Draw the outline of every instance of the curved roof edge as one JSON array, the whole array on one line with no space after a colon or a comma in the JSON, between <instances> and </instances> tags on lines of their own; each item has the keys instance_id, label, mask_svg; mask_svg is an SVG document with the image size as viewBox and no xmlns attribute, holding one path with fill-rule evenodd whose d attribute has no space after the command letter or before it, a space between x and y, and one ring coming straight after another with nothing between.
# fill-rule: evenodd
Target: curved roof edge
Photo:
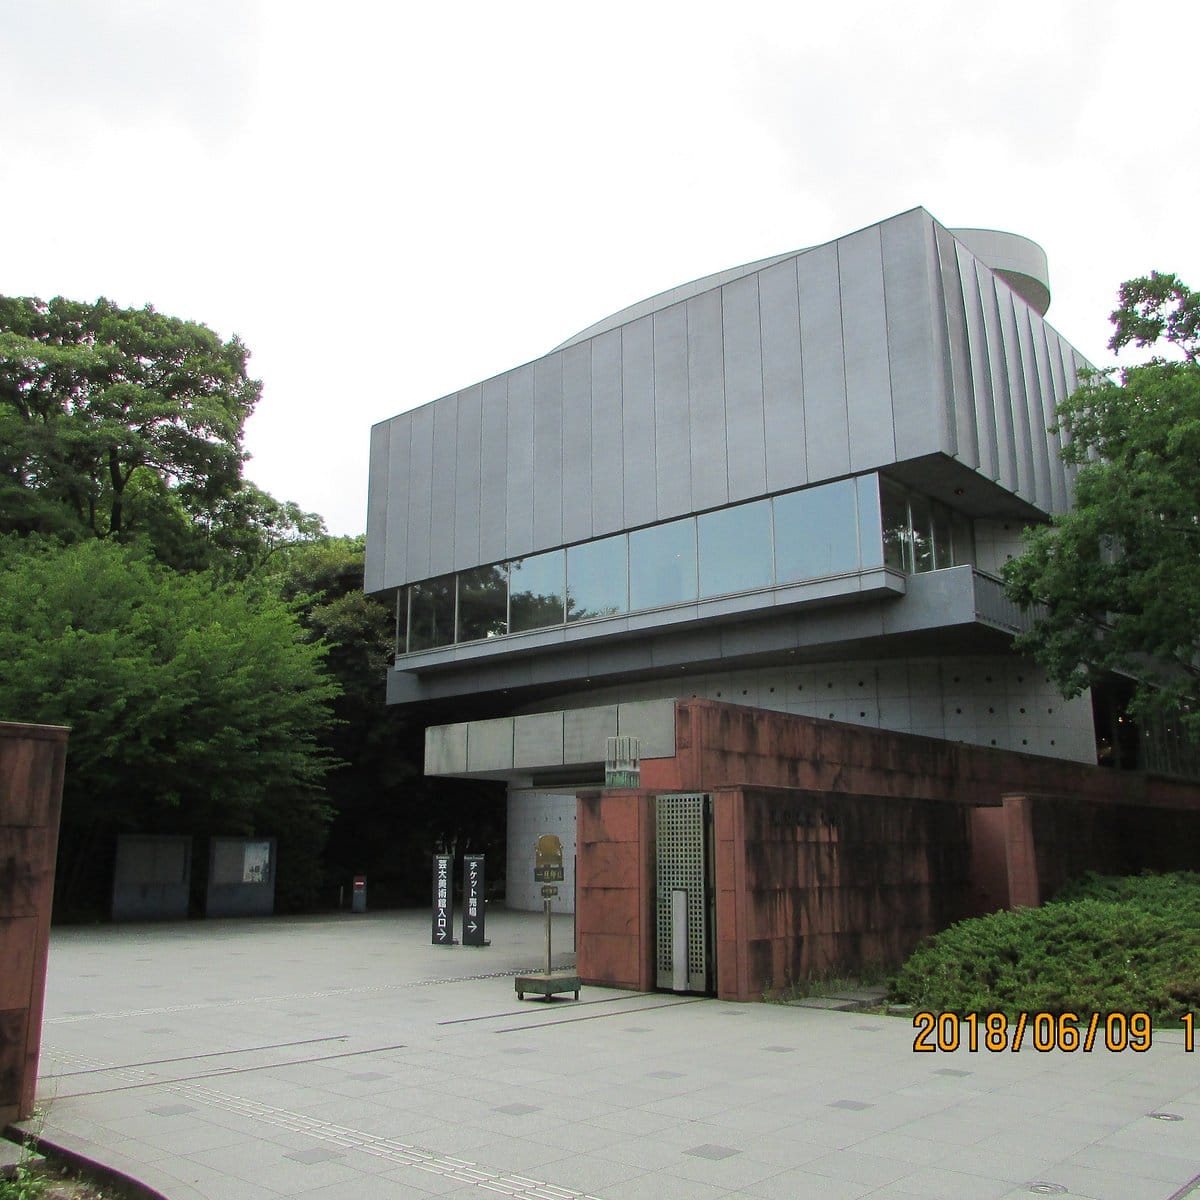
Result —
<instances>
[{"instance_id":1,"label":"curved roof edge","mask_svg":"<svg viewBox=\"0 0 1200 1200\"><path fill-rule=\"evenodd\" d=\"M1042 316L1048 311L1051 298L1047 257L1042 247L1030 239L1014 233L990 229L965 227L948 229L950 233ZM809 246L723 270L685 283L638 301L590 325L553 348L550 353L562 350L632 321L813 249Z\"/></svg>"},{"instance_id":2,"label":"curved roof edge","mask_svg":"<svg viewBox=\"0 0 1200 1200\"><path fill-rule=\"evenodd\" d=\"M1032 240L1016 234L996 230L975 228L951 228L949 232L1038 312L1039 316L1045 316L1051 300L1047 256L1042 247Z\"/></svg>"},{"instance_id":3,"label":"curved roof edge","mask_svg":"<svg viewBox=\"0 0 1200 1200\"><path fill-rule=\"evenodd\" d=\"M551 353L564 349L639 318L805 252L806 247L748 263L693 280L639 301L589 326L553 348Z\"/></svg>"}]
</instances>

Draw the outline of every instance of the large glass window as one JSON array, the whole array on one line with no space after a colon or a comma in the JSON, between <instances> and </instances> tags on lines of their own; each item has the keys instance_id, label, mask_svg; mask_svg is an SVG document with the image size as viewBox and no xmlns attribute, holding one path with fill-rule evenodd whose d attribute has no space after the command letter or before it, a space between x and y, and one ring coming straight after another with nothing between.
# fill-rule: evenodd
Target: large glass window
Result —
<instances>
[{"instance_id":1,"label":"large glass window","mask_svg":"<svg viewBox=\"0 0 1200 1200\"><path fill-rule=\"evenodd\" d=\"M852 571L858 568L858 537L854 483L847 480L775 497L774 506L776 582L782 583L831 575Z\"/></svg>"},{"instance_id":2,"label":"large glass window","mask_svg":"<svg viewBox=\"0 0 1200 1200\"><path fill-rule=\"evenodd\" d=\"M455 576L450 575L411 585L409 624L407 648L409 652L435 648L453 643L455 632Z\"/></svg>"},{"instance_id":3,"label":"large glass window","mask_svg":"<svg viewBox=\"0 0 1200 1200\"><path fill-rule=\"evenodd\" d=\"M880 478L881 506L881 520L883 535L885 565L901 572L908 573L912 572L911 534L908 509L908 498L905 490L889 480Z\"/></svg>"},{"instance_id":4,"label":"large glass window","mask_svg":"<svg viewBox=\"0 0 1200 1200\"><path fill-rule=\"evenodd\" d=\"M458 577L458 641L466 642L499 636L508 633L507 599L508 587L507 570L504 563L461 572Z\"/></svg>"},{"instance_id":5,"label":"large glass window","mask_svg":"<svg viewBox=\"0 0 1200 1200\"><path fill-rule=\"evenodd\" d=\"M772 581L771 513L769 501L764 500L707 513L698 518L699 578L701 598L771 586Z\"/></svg>"},{"instance_id":6,"label":"large glass window","mask_svg":"<svg viewBox=\"0 0 1200 1200\"><path fill-rule=\"evenodd\" d=\"M567 553L567 621L575 621L618 614L627 611L627 551L625 535L620 535L568 548Z\"/></svg>"},{"instance_id":7,"label":"large glass window","mask_svg":"<svg viewBox=\"0 0 1200 1200\"><path fill-rule=\"evenodd\" d=\"M696 541L696 524L694 519L689 518L635 531L629 535L630 609L637 610L690 602L697 598Z\"/></svg>"},{"instance_id":8,"label":"large glass window","mask_svg":"<svg viewBox=\"0 0 1200 1200\"><path fill-rule=\"evenodd\" d=\"M564 573L565 557L562 549L515 561L511 564L510 583L510 625L512 633L563 624L565 619L564 592L565 577Z\"/></svg>"},{"instance_id":9,"label":"large glass window","mask_svg":"<svg viewBox=\"0 0 1200 1200\"><path fill-rule=\"evenodd\" d=\"M928 498L918 493L910 493L909 500L913 562L913 571L917 573L932 571L935 565L934 558L934 544L932 524L932 505Z\"/></svg>"}]
</instances>

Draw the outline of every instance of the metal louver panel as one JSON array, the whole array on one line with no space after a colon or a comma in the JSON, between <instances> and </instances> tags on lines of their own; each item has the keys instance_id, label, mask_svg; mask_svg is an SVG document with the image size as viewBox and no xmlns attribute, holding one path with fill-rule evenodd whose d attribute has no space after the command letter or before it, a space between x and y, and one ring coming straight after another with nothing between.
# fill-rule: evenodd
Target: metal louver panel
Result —
<instances>
[{"instance_id":1,"label":"metal louver panel","mask_svg":"<svg viewBox=\"0 0 1200 1200\"><path fill-rule=\"evenodd\" d=\"M707 940L705 796L700 793L656 796L656 935L657 986L670 989L677 980L673 958L672 893L681 889L687 893L686 986L689 991L705 991L707 986Z\"/></svg>"}]
</instances>

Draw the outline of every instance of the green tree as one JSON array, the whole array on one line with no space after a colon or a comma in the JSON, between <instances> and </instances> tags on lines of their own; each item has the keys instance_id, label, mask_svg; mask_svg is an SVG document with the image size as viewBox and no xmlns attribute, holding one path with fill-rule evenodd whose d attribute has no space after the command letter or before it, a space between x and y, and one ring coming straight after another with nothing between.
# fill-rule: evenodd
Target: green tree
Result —
<instances>
[{"instance_id":1,"label":"green tree","mask_svg":"<svg viewBox=\"0 0 1200 1200\"><path fill-rule=\"evenodd\" d=\"M395 606L363 592L365 538L327 538L285 547L267 567L309 634L327 647L327 666L342 690L333 707L338 721L326 736L327 745L338 763L325 780L326 795L334 812L326 858L326 896L332 900L355 873L368 875L372 905L426 902L429 888L429 856L436 848L487 852L490 878L504 872L504 786L493 782L423 777L424 723L421 716L386 703L386 683L395 641Z\"/></svg>"},{"instance_id":2,"label":"green tree","mask_svg":"<svg viewBox=\"0 0 1200 1200\"><path fill-rule=\"evenodd\" d=\"M303 900L282 871L319 847L328 813L320 784L333 762L321 739L330 726L337 685L324 671L325 646L304 634L295 615L274 590L257 581L221 582L210 572L172 573L139 549L93 538L66 547L38 538L8 536L0 548L0 718L71 726L58 897L68 910L78 907L80 883L115 833L123 831L278 834L282 839L280 888Z\"/></svg>"},{"instance_id":3,"label":"green tree","mask_svg":"<svg viewBox=\"0 0 1200 1200\"><path fill-rule=\"evenodd\" d=\"M1074 696L1114 672L1132 677L1134 714L1177 713L1193 736L1200 735L1200 361L1200 296L1171 274L1154 273L1122 284L1110 349L1153 346L1157 352L1146 363L1114 372L1093 372L1058 409L1058 427L1065 435L1063 459L1077 470L1074 507L1045 526L1026 531L1026 550L1005 569L1009 594L1022 605L1042 605L1034 630L1018 639L1018 648L1033 653L1066 696Z\"/></svg>"},{"instance_id":4,"label":"green tree","mask_svg":"<svg viewBox=\"0 0 1200 1200\"><path fill-rule=\"evenodd\" d=\"M130 504L134 482L149 473L171 493L185 514L211 514L218 503L237 492L241 479L243 426L260 396L261 384L247 376L248 351L236 336L226 342L204 325L160 314L151 307L125 310L103 298L93 303L0 296L0 529L124 537L146 524L146 504Z\"/></svg>"}]
</instances>

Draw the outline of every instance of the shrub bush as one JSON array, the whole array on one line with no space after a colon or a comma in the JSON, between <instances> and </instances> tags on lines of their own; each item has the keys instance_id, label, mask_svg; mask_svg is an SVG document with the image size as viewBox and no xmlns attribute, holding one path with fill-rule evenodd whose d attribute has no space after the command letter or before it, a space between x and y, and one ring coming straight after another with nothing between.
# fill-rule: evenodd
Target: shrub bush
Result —
<instances>
[{"instance_id":1,"label":"shrub bush","mask_svg":"<svg viewBox=\"0 0 1200 1200\"><path fill-rule=\"evenodd\" d=\"M1091 875L1063 889L1055 901L1037 909L1019 909L962 921L922 943L891 981L892 998L934 1011L1016 1013L1020 1011L1089 1014L1093 1012L1148 1012L1156 1022L1175 1021L1187 1009L1200 1007L1200 875L1181 873L1173 876L1110 878Z\"/></svg>"}]
</instances>

